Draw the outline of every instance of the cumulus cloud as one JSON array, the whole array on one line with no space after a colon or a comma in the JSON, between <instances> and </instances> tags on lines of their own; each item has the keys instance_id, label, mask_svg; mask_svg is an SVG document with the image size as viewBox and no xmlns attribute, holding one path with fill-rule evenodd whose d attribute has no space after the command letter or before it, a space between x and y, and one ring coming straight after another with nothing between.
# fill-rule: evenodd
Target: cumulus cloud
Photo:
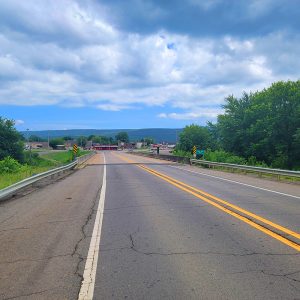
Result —
<instances>
[{"instance_id":1,"label":"cumulus cloud","mask_svg":"<svg viewBox=\"0 0 300 300\"><path fill-rule=\"evenodd\" d=\"M15 120L15 125L23 125L25 122L24 121L19 119L20 120Z\"/></svg>"},{"instance_id":2,"label":"cumulus cloud","mask_svg":"<svg viewBox=\"0 0 300 300\"><path fill-rule=\"evenodd\" d=\"M166 118L178 120L196 120L200 118L204 118L208 120L215 120L219 114L223 113L223 109L216 109L218 108L213 109L209 108L205 108L201 109L197 108L196 110L191 112L185 113L174 113L176 112L170 113L162 113L158 114L159 119L160 118Z\"/></svg>"},{"instance_id":3,"label":"cumulus cloud","mask_svg":"<svg viewBox=\"0 0 300 300\"><path fill-rule=\"evenodd\" d=\"M298 79L300 63L298 56L300 50L299 11L295 0L286 3L282 0L272 1L267 0L239 1L220 0L200 1L196 0L182 1L153 1L130 0L90 1L63 0L54 2L29 0L25 1L10 0L0 2L0 104L27 105L57 105L71 107L81 107L86 106L108 111L130 110L139 107L159 106L162 110L158 117L179 120L212 119L222 110L218 109L228 94L240 95L244 91L254 91L267 86L276 80ZM170 111L164 111L164 107L168 107Z\"/></svg>"}]
</instances>

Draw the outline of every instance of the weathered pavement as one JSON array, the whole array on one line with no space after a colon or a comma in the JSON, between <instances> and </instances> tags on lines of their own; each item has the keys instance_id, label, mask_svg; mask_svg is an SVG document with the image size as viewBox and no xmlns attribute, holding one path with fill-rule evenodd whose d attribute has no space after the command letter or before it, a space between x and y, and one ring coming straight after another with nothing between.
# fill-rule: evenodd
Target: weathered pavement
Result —
<instances>
[{"instance_id":1,"label":"weathered pavement","mask_svg":"<svg viewBox=\"0 0 300 300\"><path fill-rule=\"evenodd\" d=\"M76 299L78 294L84 265L84 261L89 243L89 236L93 222L93 213L96 206L102 181L102 166L89 166L61 180L33 192L23 197L0 203L0 299ZM100 162L102 157L94 157L92 162Z\"/></svg>"},{"instance_id":2,"label":"weathered pavement","mask_svg":"<svg viewBox=\"0 0 300 300\"><path fill-rule=\"evenodd\" d=\"M277 202L284 201L285 205L277 206L278 210L276 220L286 220L285 216L288 212L293 216L289 225L299 228L299 199L292 199L278 195L269 195L265 192L252 189L250 193L248 188L237 185L233 187L223 182L218 189L219 182L212 178L194 181L197 176L165 165L161 162L123 154L106 154L107 167L107 189L95 290L94 299L252 299L295 299L300 297L300 257L298 252L243 222L182 191L177 188L133 165L124 165L124 158L146 163L149 167L163 171L191 184L221 195L223 189L227 200L240 201L240 205L250 201L253 209L258 206L258 211L272 209L273 217ZM273 207L270 198L276 198ZM259 207L259 199L263 205ZM257 202L253 199L255 193Z\"/></svg>"},{"instance_id":3,"label":"weathered pavement","mask_svg":"<svg viewBox=\"0 0 300 300\"><path fill-rule=\"evenodd\" d=\"M100 247L94 293L94 299L291 299L300 299L300 252L203 201L129 162L134 161L205 191L262 216L299 233L300 193L299 185L276 184L272 182L176 165L122 153L105 152L107 181ZM98 154L85 167L66 178L17 199L0 203L0 299L77 299L94 224L103 174L103 154ZM294 198L218 179L207 175L218 176L296 196ZM189 171L207 173L201 175Z\"/></svg>"}]
</instances>

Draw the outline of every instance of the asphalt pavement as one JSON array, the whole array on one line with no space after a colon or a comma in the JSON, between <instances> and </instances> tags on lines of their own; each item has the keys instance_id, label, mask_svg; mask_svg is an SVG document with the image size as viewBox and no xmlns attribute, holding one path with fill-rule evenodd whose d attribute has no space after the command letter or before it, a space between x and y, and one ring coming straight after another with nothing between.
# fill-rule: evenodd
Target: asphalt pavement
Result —
<instances>
[{"instance_id":1,"label":"asphalt pavement","mask_svg":"<svg viewBox=\"0 0 300 300\"><path fill-rule=\"evenodd\" d=\"M261 213L265 217L272 217L272 221L277 222L299 231L300 199L290 197L249 187L191 173L175 168L180 166L126 154L107 153L107 186L94 299L279 299L300 299L300 267L299 252L244 222L181 190L158 177L148 173L132 162L140 162L151 168L209 192L257 213ZM291 189L295 196L299 196L299 186L292 186ZM265 181L260 186L268 186L269 182Z\"/></svg>"},{"instance_id":2,"label":"asphalt pavement","mask_svg":"<svg viewBox=\"0 0 300 300\"><path fill-rule=\"evenodd\" d=\"M81 169L66 177L12 200L0 203L0 299L78 299L78 295L87 285L94 299L300 299L300 255L297 237L300 226L300 186L296 185L180 165L119 152L107 152L98 154ZM232 205L246 212L232 211ZM264 221L256 221L257 215ZM252 213L254 217L248 217L247 213Z\"/></svg>"}]
</instances>

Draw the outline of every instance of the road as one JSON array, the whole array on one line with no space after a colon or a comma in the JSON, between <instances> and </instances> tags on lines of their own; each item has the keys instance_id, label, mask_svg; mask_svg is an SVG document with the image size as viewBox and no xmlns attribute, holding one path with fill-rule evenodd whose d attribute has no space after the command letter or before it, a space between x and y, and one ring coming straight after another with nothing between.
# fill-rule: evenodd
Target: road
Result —
<instances>
[{"instance_id":1,"label":"road","mask_svg":"<svg viewBox=\"0 0 300 300\"><path fill-rule=\"evenodd\" d=\"M300 252L299 241L300 185L274 182L246 176L196 168L118 152L106 152L98 154L83 167L64 179L57 181L16 199L0 203L0 299L79 299L103 299L292 299L300 299Z\"/></svg>"}]
</instances>

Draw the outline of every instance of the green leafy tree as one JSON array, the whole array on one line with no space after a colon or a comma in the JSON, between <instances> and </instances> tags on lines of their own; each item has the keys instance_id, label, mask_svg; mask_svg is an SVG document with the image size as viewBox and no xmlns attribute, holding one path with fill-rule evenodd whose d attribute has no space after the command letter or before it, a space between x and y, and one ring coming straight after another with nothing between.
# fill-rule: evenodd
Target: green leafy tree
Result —
<instances>
[{"instance_id":1,"label":"green leafy tree","mask_svg":"<svg viewBox=\"0 0 300 300\"><path fill-rule=\"evenodd\" d=\"M119 132L115 137L116 141L119 141L127 143L129 142L129 137L127 132Z\"/></svg>"},{"instance_id":2,"label":"green leafy tree","mask_svg":"<svg viewBox=\"0 0 300 300\"><path fill-rule=\"evenodd\" d=\"M79 136L81 137L77 138L77 144L82 147L85 147L87 143L87 137L83 136Z\"/></svg>"},{"instance_id":3,"label":"green leafy tree","mask_svg":"<svg viewBox=\"0 0 300 300\"><path fill-rule=\"evenodd\" d=\"M203 127L195 124L191 124L193 125L186 126L180 134L178 149L181 150L189 152L191 151L193 146L195 146L199 149L206 149L210 147L211 141L211 137L209 131L206 127Z\"/></svg>"},{"instance_id":4,"label":"green leafy tree","mask_svg":"<svg viewBox=\"0 0 300 300\"><path fill-rule=\"evenodd\" d=\"M74 139L70 136L65 136L64 135L63 140L68 141L69 139L69 141Z\"/></svg>"},{"instance_id":5,"label":"green leafy tree","mask_svg":"<svg viewBox=\"0 0 300 300\"><path fill-rule=\"evenodd\" d=\"M106 144L113 144L113 139L109 137L103 136L93 136L92 140L94 144L95 143L98 143L103 145Z\"/></svg>"},{"instance_id":6,"label":"green leafy tree","mask_svg":"<svg viewBox=\"0 0 300 300\"><path fill-rule=\"evenodd\" d=\"M50 147L53 147L51 148L56 149L58 145L64 145L65 141L63 138L54 138L56 139L51 139L49 143Z\"/></svg>"},{"instance_id":7,"label":"green leafy tree","mask_svg":"<svg viewBox=\"0 0 300 300\"><path fill-rule=\"evenodd\" d=\"M30 135L29 140L31 142L42 142L46 141L46 140L36 135Z\"/></svg>"},{"instance_id":8,"label":"green leafy tree","mask_svg":"<svg viewBox=\"0 0 300 300\"><path fill-rule=\"evenodd\" d=\"M142 138L141 141L142 142L146 144L148 147L149 145L154 143L154 139L149 137L145 137L147 138Z\"/></svg>"},{"instance_id":9,"label":"green leafy tree","mask_svg":"<svg viewBox=\"0 0 300 300\"><path fill-rule=\"evenodd\" d=\"M87 139L89 140L87 141L94 141L95 135L89 135Z\"/></svg>"},{"instance_id":10,"label":"green leafy tree","mask_svg":"<svg viewBox=\"0 0 300 300\"><path fill-rule=\"evenodd\" d=\"M16 130L14 126L15 124L13 120L11 120L4 118L0 117L0 160L1 160L9 156L15 159L20 162L23 162L24 155L23 151L24 147L20 133Z\"/></svg>"},{"instance_id":11,"label":"green leafy tree","mask_svg":"<svg viewBox=\"0 0 300 300\"><path fill-rule=\"evenodd\" d=\"M255 93L248 94L244 93L240 99L230 96L226 98L225 111L223 115L218 116L218 122L217 126L220 134L220 144L223 149L227 151L246 158L254 157L274 167L285 168L300 168L300 159L298 133L300 126L300 81L293 81L273 83L271 87Z\"/></svg>"}]
</instances>

